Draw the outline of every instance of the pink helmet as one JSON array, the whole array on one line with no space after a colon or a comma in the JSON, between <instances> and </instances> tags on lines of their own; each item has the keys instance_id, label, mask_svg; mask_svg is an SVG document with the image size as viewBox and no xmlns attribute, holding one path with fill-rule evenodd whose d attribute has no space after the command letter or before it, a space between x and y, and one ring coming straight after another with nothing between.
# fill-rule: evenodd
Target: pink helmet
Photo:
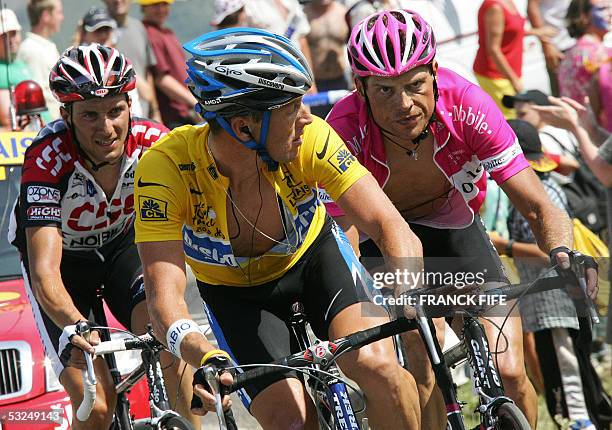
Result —
<instances>
[{"instance_id":1,"label":"pink helmet","mask_svg":"<svg viewBox=\"0 0 612 430\"><path fill-rule=\"evenodd\" d=\"M367 17L354 26L351 32L348 48L348 52L352 70L357 76L363 77L372 76L398 76L415 67L431 63L436 53L436 43L432 28L419 14L408 10L395 10L381 11Z\"/></svg>"}]
</instances>

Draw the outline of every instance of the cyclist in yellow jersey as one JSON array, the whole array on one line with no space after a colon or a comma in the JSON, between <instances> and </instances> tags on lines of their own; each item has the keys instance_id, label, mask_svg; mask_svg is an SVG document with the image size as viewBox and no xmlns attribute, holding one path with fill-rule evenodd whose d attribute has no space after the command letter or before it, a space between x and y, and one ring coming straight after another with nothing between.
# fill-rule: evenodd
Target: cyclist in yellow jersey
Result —
<instances>
[{"instance_id":1,"label":"cyclist in yellow jersey","mask_svg":"<svg viewBox=\"0 0 612 430\"><path fill-rule=\"evenodd\" d=\"M188 61L189 87L198 100L197 108L209 123L175 129L148 151L138 166L135 177L136 239L143 264L148 306L156 333L165 336L169 350L197 368L221 356L230 356L237 364L266 363L290 353L290 334L285 322L295 301L302 301L314 333L321 339L335 338L388 321L385 311L360 298L354 273L361 267L344 234L327 215L318 194L321 183L336 202L357 221L359 228L375 240L393 268L393 257L422 257L421 245L370 174L356 160L328 124L304 111L300 97L312 86L313 75L301 52L285 38L259 29L235 28L205 34L183 46L192 56ZM416 385L411 375L398 365L390 338L340 357L338 363L348 377L356 381L365 392L369 420L376 429L418 429L421 423ZM317 413L303 386L293 372L247 387L241 398L264 429L318 428ZM186 261L194 271L205 308L221 350L215 350L191 320L184 299ZM214 397L197 383L193 391L203 400L203 408L194 412L202 414L215 408ZM231 383L230 374L221 375L222 383ZM222 400L226 408L230 400L227 396Z\"/></svg>"}]
</instances>

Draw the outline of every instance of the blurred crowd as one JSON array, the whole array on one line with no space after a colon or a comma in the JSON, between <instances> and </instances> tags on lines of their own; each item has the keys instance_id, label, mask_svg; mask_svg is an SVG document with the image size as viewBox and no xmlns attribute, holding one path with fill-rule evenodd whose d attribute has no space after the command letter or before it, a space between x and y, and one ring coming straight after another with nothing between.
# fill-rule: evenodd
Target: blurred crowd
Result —
<instances>
[{"instance_id":1,"label":"blurred crowd","mask_svg":"<svg viewBox=\"0 0 612 430\"><path fill-rule=\"evenodd\" d=\"M612 28L612 0L528 0L526 14L511 0L483 0L478 12L478 48L473 65L474 75L479 85L494 99L517 134L521 147L545 185L551 199L605 241L610 211L607 204L612 183L612 47L605 44L606 35ZM0 44L0 128L10 129L9 106L9 88L26 79L33 79L42 87L48 110L42 117L47 122L59 118L59 103L52 97L49 87L49 71L59 57L59 49L50 38L63 26L76 25L73 45L97 43L116 47L132 61L137 75L137 86L131 93L132 114L160 121L170 128L203 121L194 110L196 100L186 86L185 59L181 41L167 23L175 0L133 0L141 7L142 21L129 15L131 0L101 0L99 6L89 9L79 23L63 23L62 0L28 0L27 9L30 31L25 32L12 9L1 9ZM287 37L300 46L310 63L316 80L312 93L354 88L345 50L352 26L375 11L402 7L410 9L411 0L310 0L215 0L210 25L216 29L244 26L262 28ZM483 217L499 254L503 256L514 250L514 255L544 259L546 255L538 249L527 222L516 213L491 180ZM526 346L534 351L525 355L530 360L546 359L543 351L538 351L533 338L534 332L540 346L560 339L557 328L579 331L578 324L554 317L563 303L551 295L546 305L523 302L524 315L539 315L536 319L525 318ZM525 87L522 78L524 38L531 34L539 40L546 63L541 72L549 76L550 88L548 92ZM324 118L332 107L312 106L312 113ZM534 269L517 265L518 276L524 278ZM531 376L543 387L546 375ZM609 324L608 342L612 341L612 329ZM546 320L546 311L553 315Z\"/></svg>"}]
</instances>

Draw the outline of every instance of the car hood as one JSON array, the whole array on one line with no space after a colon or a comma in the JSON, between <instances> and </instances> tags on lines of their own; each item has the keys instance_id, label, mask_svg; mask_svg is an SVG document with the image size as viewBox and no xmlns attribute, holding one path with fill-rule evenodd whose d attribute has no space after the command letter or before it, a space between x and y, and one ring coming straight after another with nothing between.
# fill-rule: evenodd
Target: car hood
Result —
<instances>
[{"instance_id":1,"label":"car hood","mask_svg":"<svg viewBox=\"0 0 612 430\"><path fill-rule=\"evenodd\" d=\"M29 312L30 306L25 290L22 279L17 279L8 281L0 281L0 339L6 339L10 338L17 339L22 339L29 336L24 335L33 329L31 312Z\"/></svg>"}]
</instances>

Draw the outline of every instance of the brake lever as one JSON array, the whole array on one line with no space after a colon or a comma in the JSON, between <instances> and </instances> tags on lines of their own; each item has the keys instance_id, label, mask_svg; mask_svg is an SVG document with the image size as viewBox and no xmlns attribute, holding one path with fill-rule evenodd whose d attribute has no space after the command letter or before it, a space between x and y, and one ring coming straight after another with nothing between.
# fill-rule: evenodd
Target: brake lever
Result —
<instances>
[{"instance_id":1,"label":"brake lever","mask_svg":"<svg viewBox=\"0 0 612 430\"><path fill-rule=\"evenodd\" d=\"M215 398L215 407L218 420L219 420L220 430L227 430L227 425L222 405L222 400L219 380L217 378L217 372L213 366L206 366L203 370L205 379L210 388L211 392Z\"/></svg>"},{"instance_id":2,"label":"brake lever","mask_svg":"<svg viewBox=\"0 0 612 430\"><path fill-rule=\"evenodd\" d=\"M587 284L586 275L585 260L584 255L576 251L572 253L570 261L572 267L572 271L575 275L578 281L579 286L582 292L588 308L590 318L593 324L599 324L600 320L597 311L593 302L587 293Z\"/></svg>"}]
</instances>

